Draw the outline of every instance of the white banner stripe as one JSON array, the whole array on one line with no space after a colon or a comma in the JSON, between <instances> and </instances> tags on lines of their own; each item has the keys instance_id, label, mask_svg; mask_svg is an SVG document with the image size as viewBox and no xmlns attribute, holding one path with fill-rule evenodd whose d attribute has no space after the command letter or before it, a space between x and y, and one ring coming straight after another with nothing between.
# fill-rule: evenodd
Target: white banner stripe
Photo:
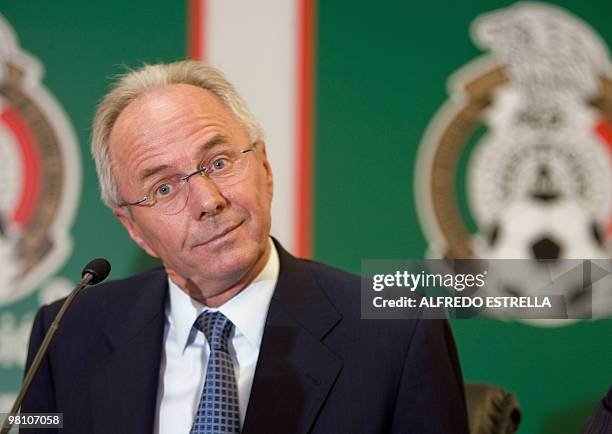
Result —
<instances>
[{"instance_id":1,"label":"white banner stripe","mask_svg":"<svg viewBox=\"0 0 612 434\"><path fill-rule=\"evenodd\" d=\"M272 233L290 250L295 249L296 201L296 144L297 94L297 18L298 9L297 0L205 0L203 7L204 21L202 31L204 56L206 61L220 69L235 86L263 127L265 136L268 155L274 174L274 198L272 210Z\"/></svg>"}]
</instances>

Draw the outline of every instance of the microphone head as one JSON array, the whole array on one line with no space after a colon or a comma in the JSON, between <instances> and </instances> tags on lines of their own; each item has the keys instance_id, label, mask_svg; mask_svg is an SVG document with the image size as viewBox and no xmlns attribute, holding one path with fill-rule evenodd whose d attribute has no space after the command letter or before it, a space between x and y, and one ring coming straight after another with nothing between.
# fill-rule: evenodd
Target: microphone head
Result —
<instances>
[{"instance_id":1,"label":"microphone head","mask_svg":"<svg viewBox=\"0 0 612 434\"><path fill-rule=\"evenodd\" d=\"M89 283L91 285L99 283L105 279L109 274L111 269L111 265L106 259L102 258L98 258L91 261L83 268L82 273L82 279L87 274L91 274L93 277Z\"/></svg>"}]
</instances>

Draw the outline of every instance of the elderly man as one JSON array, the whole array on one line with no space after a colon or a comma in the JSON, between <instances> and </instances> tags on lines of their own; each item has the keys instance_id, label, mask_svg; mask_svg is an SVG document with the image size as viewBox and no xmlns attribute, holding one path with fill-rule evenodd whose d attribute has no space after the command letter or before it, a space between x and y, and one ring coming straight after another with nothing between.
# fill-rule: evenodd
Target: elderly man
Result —
<instances>
[{"instance_id":1,"label":"elderly man","mask_svg":"<svg viewBox=\"0 0 612 434\"><path fill-rule=\"evenodd\" d=\"M104 199L135 242L150 255L160 258L164 266L127 279L93 287L79 297L68 314L22 408L28 412L63 412L65 433L326 433L467 433L462 377L452 336L446 320L365 321L360 319L360 278L324 265L294 258L270 237L273 177L259 125L229 83L216 70L199 62L187 61L165 65L147 66L124 76L101 103L95 116L92 147ZM59 306L54 303L38 312L33 328L28 364Z\"/></svg>"}]
</instances>

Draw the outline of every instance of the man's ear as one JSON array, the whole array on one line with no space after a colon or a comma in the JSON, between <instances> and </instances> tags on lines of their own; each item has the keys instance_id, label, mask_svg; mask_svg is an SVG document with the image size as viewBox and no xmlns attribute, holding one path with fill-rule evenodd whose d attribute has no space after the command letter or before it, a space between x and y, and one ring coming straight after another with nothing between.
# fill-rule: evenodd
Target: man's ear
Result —
<instances>
[{"instance_id":1,"label":"man's ear","mask_svg":"<svg viewBox=\"0 0 612 434\"><path fill-rule=\"evenodd\" d=\"M273 197L273 176L272 169L267 157L266 149L265 144L262 140L257 143L259 150L261 154L261 162L265 171L266 183L267 188L269 195L271 201Z\"/></svg>"},{"instance_id":2,"label":"man's ear","mask_svg":"<svg viewBox=\"0 0 612 434\"><path fill-rule=\"evenodd\" d=\"M157 258L158 256L151 248L145 240L141 236L137 224L133 221L132 217L129 213L124 207L116 207L112 209L115 216L116 216L127 231L129 235L135 243L139 246L148 254L153 257Z\"/></svg>"}]
</instances>

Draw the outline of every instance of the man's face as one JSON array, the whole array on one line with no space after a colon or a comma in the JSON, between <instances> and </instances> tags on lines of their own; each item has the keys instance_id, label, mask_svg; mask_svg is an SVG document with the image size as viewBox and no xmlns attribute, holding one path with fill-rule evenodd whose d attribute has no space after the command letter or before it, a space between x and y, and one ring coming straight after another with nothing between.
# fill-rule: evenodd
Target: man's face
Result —
<instances>
[{"instance_id":1,"label":"man's face","mask_svg":"<svg viewBox=\"0 0 612 434\"><path fill-rule=\"evenodd\" d=\"M270 208L272 197L272 175L263 143L258 143L254 152L243 153L241 158L249 160L246 172L240 182L221 188L209 179L198 175L191 177L184 187L189 193L186 206L174 216L161 213L159 206L131 206L131 218L125 208L115 208L114 212L126 228L133 240L151 255L161 258L169 272L194 283L202 289L212 288L207 297L214 295L248 277L249 273L262 268L269 252L268 239L271 223ZM109 140L111 157L120 194L125 201L134 202L147 195L149 189L173 176L186 174L195 171L202 160L220 146L241 150L251 146L247 132L230 110L211 92L191 85L175 84L147 93L130 103L119 116L111 132Z\"/></svg>"}]
</instances>

